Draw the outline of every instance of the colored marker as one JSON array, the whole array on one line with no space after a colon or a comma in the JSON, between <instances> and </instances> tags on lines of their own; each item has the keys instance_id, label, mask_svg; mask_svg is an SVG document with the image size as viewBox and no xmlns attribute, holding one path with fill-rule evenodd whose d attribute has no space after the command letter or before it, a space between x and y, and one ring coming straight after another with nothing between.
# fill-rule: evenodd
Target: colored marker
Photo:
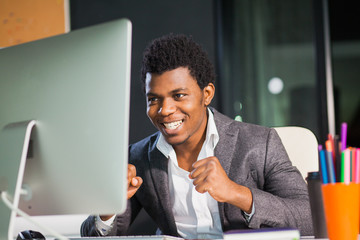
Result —
<instances>
[{"instance_id":1,"label":"colored marker","mask_svg":"<svg viewBox=\"0 0 360 240\"><path fill-rule=\"evenodd\" d=\"M318 146L318 151L320 152L323 148L323 147L320 143Z\"/></svg>"},{"instance_id":2,"label":"colored marker","mask_svg":"<svg viewBox=\"0 0 360 240\"><path fill-rule=\"evenodd\" d=\"M341 128L341 151L344 151L346 148L347 131L347 123L343 122L345 123L342 123Z\"/></svg>"},{"instance_id":3,"label":"colored marker","mask_svg":"<svg viewBox=\"0 0 360 240\"><path fill-rule=\"evenodd\" d=\"M331 153L332 157L331 159L332 159L333 168L335 169L336 168L335 163L334 159L335 161L335 159L333 155L334 150L332 144L333 143L329 140L328 139L325 143L326 149L326 151ZM326 156L327 158L327 155Z\"/></svg>"},{"instance_id":4,"label":"colored marker","mask_svg":"<svg viewBox=\"0 0 360 240\"><path fill-rule=\"evenodd\" d=\"M340 175L341 177L341 152L339 146L339 136L337 135L335 135L334 140L334 144L335 162L335 167L337 182L341 182Z\"/></svg>"},{"instance_id":5,"label":"colored marker","mask_svg":"<svg viewBox=\"0 0 360 240\"><path fill-rule=\"evenodd\" d=\"M345 181L345 152L341 152L341 160L340 175L340 182L344 183Z\"/></svg>"},{"instance_id":6,"label":"colored marker","mask_svg":"<svg viewBox=\"0 0 360 240\"><path fill-rule=\"evenodd\" d=\"M350 173L351 168L350 163L351 165L350 160L350 151L349 149L345 149L344 152L345 165L344 174L344 182L345 184L349 184L350 183L350 179L351 171Z\"/></svg>"},{"instance_id":7,"label":"colored marker","mask_svg":"<svg viewBox=\"0 0 360 240\"><path fill-rule=\"evenodd\" d=\"M350 148L350 155L351 171L351 182L356 182L356 163L355 159L356 155L356 149L354 148Z\"/></svg>"},{"instance_id":8,"label":"colored marker","mask_svg":"<svg viewBox=\"0 0 360 240\"><path fill-rule=\"evenodd\" d=\"M332 152L328 151L326 151L326 160L327 164L328 176L329 183L335 183L336 181L335 172L333 162L332 156Z\"/></svg>"},{"instance_id":9,"label":"colored marker","mask_svg":"<svg viewBox=\"0 0 360 240\"><path fill-rule=\"evenodd\" d=\"M329 182L328 180L327 165L326 161L325 150L321 150L319 154L320 154L320 167L322 176L322 180L323 184L327 184Z\"/></svg>"},{"instance_id":10,"label":"colored marker","mask_svg":"<svg viewBox=\"0 0 360 240\"><path fill-rule=\"evenodd\" d=\"M332 155L334 163L336 162L335 149L335 144L334 139L332 135L332 134L329 133L328 136L328 141L330 141L330 145L332 146L330 146L332 150L330 151L332 151ZM335 167L336 169L336 166Z\"/></svg>"}]
</instances>

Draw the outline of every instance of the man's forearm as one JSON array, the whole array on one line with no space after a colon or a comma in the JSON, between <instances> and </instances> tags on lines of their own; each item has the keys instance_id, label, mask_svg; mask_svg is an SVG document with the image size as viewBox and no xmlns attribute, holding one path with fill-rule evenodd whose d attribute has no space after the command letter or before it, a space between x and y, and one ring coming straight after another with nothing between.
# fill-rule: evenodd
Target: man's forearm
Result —
<instances>
[{"instance_id":1,"label":"man's forearm","mask_svg":"<svg viewBox=\"0 0 360 240\"><path fill-rule=\"evenodd\" d=\"M253 200L252 194L249 188L246 187L235 183L236 182L232 182L231 191L229 194L229 198L226 202L235 206L239 208L243 211L249 214L252 212Z\"/></svg>"}]
</instances>

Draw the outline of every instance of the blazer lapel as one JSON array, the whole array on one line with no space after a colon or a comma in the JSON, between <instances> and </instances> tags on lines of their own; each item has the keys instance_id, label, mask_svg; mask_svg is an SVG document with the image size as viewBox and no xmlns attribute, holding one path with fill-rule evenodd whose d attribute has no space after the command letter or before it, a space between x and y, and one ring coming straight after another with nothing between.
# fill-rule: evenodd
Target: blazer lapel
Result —
<instances>
[{"instance_id":1,"label":"blazer lapel","mask_svg":"<svg viewBox=\"0 0 360 240\"><path fill-rule=\"evenodd\" d=\"M233 129L231 124L233 120L221 114L214 109L214 118L217 129L219 136L219 141L215 149L215 155L219 160L220 163L225 171L228 176L229 173L234 154L238 136L238 129ZM218 202L219 212L222 226L226 226L225 221L227 221L225 217L225 203Z\"/></svg>"},{"instance_id":2,"label":"blazer lapel","mask_svg":"<svg viewBox=\"0 0 360 240\"><path fill-rule=\"evenodd\" d=\"M163 220L162 225L168 227L164 227L164 229L169 229L171 232L163 234L174 234L178 235L174 217L172 211L170 200L169 186L168 173L168 160L156 147L156 141L150 146L149 153L149 159L152 179L154 186L156 194L158 197L159 205L161 209L159 209L159 214L163 215Z\"/></svg>"},{"instance_id":3,"label":"blazer lapel","mask_svg":"<svg viewBox=\"0 0 360 240\"><path fill-rule=\"evenodd\" d=\"M238 136L238 129L233 129L231 125L232 121L231 119L221 114L214 109L214 118L217 129L219 136L219 141L215 149L215 155L218 159L227 174L229 174L230 167L235 149Z\"/></svg>"}]
</instances>

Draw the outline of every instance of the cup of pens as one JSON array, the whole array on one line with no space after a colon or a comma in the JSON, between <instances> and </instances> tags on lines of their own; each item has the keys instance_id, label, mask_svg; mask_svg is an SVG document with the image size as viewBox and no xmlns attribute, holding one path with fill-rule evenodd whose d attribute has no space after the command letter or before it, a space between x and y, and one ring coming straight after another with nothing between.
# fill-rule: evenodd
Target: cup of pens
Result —
<instances>
[{"instance_id":1,"label":"cup of pens","mask_svg":"<svg viewBox=\"0 0 360 240\"><path fill-rule=\"evenodd\" d=\"M347 147L346 144L346 124L342 124L341 140L333 139L329 133L329 135L325 145L327 149L322 149L319 146L320 167L322 178L322 191L324 207L328 236L330 240L357 240L359 232L359 199L360 192L359 188L360 176L360 149Z\"/></svg>"},{"instance_id":2,"label":"cup of pens","mask_svg":"<svg viewBox=\"0 0 360 240\"><path fill-rule=\"evenodd\" d=\"M355 183L346 184L344 183L331 183L322 185L323 198L326 222L328 232L328 236L330 240L357 240L359 232L359 184Z\"/></svg>"}]
</instances>

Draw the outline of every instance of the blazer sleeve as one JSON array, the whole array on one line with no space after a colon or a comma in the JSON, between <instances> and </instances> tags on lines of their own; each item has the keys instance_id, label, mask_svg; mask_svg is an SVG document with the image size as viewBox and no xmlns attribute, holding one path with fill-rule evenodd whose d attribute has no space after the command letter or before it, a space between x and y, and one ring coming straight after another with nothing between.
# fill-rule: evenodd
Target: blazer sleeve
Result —
<instances>
[{"instance_id":1,"label":"blazer sleeve","mask_svg":"<svg viewBox=\"0 0 360 240\"><path fill-rule=\"evenodd\" d=\"M253 201L255 208L255 213L249 223L249 228L274 227L294 227L300 230L301 235L313 235L310 205L308 195L307 186L299 171L291 163L285 149L279 137L274 129L271 129L268 136L265 156L264 171L263 176L264 184L263 189L255 188L250 188L253 196Z\"/></svg>"},{"instance_id":2,"label":"blazer sleeve","mask_svg":"<svg viewBox=\"0 0 360 240\"><path fill-rule=\"evenodd\" d=\"M80 229L80 233L82 237L89 236L101 236L95 225L95 222L96 216L89 216L82 224Z\"/></svg>"},{"instance_id":3,"label":"blazer sleeve","mask_svg":"<svg viewBox=\"0 0 360 240\"><path fill-rule=\"evenodd\" d=\"M128 200L126 211L122 214L120 214L116 215L113 225L110 231L107 236L118 236L127 235L127 232L130 225L137 215L141 209L141 207L138 202L135 196L130 200ZM96 217L94 216L90 216L82 223L80 232L82 237L87 236L102 236L96 227L95 222Z\"/></svg>"}]
</instances>

